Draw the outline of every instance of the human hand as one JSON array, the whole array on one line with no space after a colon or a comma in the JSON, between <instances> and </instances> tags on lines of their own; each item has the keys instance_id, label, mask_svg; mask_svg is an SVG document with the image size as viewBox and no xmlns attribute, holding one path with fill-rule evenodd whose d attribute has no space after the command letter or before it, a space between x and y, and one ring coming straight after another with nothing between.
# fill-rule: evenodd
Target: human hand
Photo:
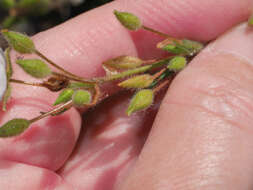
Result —
<instances>
[{"instance_id":1,"label":"human hand","mask_svg":"<svg viewBox=\"0 0 253 190\"><path fill-rule=\"evenodd\" d=\"M177 76L166 94L154 123L156 105L146 112L129 117L124 115L129 96L124 93L111 98L84 115L83 128L77 145L71 157L69 158L78 138L81 125L80 113L73 109L60 116L44 119L36 123L18 138L0 139L0 189L16 190L29 189L83 189L98 190L159 189L251 189L251 164L252 144L251 135L252 107L252 70L249 60L253 58L251 54L253 34L245 25L240 25L217 40L196 57L188 67ZM55 28L39 34L34 37L36 45L42 52L71 72L87 77L102 75L101 62L109 58L124 54L150 58L162 55L154 48L156 43L163 39L152 34L142 31L130 34L117 22L112 13L114 9L123 10L135 13L148 25L174 36L204 41L212 40L234 25L243 21L248 17L253 4L252 0L224 0L206 1L190 0L170 1L134 0L124 1L119 0L100 8L91 11ZM2 123L14 117L33 118L39 111L48 109L56 96L45 89L13 85L13 97L8 105L8 112L0 114ZM15 78L32 81L21 69L15 66ZM115 93L115 88L108 86L108 93ZM150 134L148 129L153 125Z\"/></svg>"}]
</instances>

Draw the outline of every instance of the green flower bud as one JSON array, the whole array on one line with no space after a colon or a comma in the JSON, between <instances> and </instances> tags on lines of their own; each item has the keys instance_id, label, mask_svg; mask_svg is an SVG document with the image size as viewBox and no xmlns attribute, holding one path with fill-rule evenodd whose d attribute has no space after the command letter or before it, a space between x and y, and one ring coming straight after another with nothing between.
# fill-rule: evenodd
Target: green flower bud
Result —
<instances>
[{"instance_id":1,"label":"green flower bud","mask_svg":"<svg viewBox=\"0 0 253 190\"><path fill-rule=\"evenodd\" d=\"M91 101L91 95L89 91L83 90L77 90L74 94L72 98L73 102L74 105L79 107L90 103Z\"/></svg>"},{"instance_id":2,"label":"green flower bud","mask_svg":"<svg viewBox=\"0 0 253 190\"><path fill-rule=\"evenodd\" d=\"M35 50L35 46L33 42L28 36L17 32L9 31L5 29L1 31L1 32L5 38L8 42L10 46L14 48L17 52L25 54L33 53Z\"/></svg>"},{"instance_id":3,"label":"green flower bud","mask_svg":"<svg viewBox=\"0 0 253 190\"><path fill-rule=\"evenodd\" d=\"M181 56L177 56L172 59L170 61L167 67L168 69L173 71L177 72L181 70L186 66L187 62L186 58Z\"/></svg>"},{"instance_id":4,"label":"green flower bud","mask_svg":"<svg viewBox=\"0 0 253 190\"><path fill-rule=\"evenodd\" d=\"M148 108L153 102L154 96L154 92L150 89L144 89L137 92L132 99L130 104L126 112L129 117L133 112L139 111Z\"/></svg>"},{"instance_id":5,"label":"green flower bud","mask_svg":"<svg viewBox=\"0 0 253 190\"><path fill-rule=\"evenodd\" d=\"M20 119L16 118L16 119L11 120L6 123L1 127L0 128L0 137L10 137L18 135L25 131L29 126L30 125L30 121L25 119Z\"/></svg>"},{"instance_id":6,"label":"green flower bud","mask_svg":"<svg viewBox=\"0 0 253 190\"><path fill-rule=\"evenodd\" d=\"M143 88L147 87L152 84L152 83L154 79L151 75L147 74L142 74L144 75L139 75L126 80L118 84L120 87L127 88Z\"/></svg>"},{"instance_id":7,"label":"green flower bud","mask_svg":"<svg viewBox=\"0 0 253 190\"><path fill-rule=\"evenodd\" d=\"M170 53L175 54L187 54L188 52L187 50L183 48L183 49L177 45L176 44L173 40L172 42L169 38L169 40L166 40L161 42L157 44L157 48L167 51Z\"/></svg>"},{"instance_id":8,"label":"green flower bud","mask_svg":"<svg viewBox=\"0 0 253 190\"><path fill-rule=\"evenodd\" d=\"M113 69L120 70L126 70L133 69L142 65L143 61L140 59L136 57L130 56L121 56L105 61L102 65Z\"/></svg>"},{"instance_id":9,"label":"green flower bud","mask_svg":"<svg viewBox=\"0 0 253 190\"><path fill-rule=\"evenodd\" d=\"M142 24L139 18L131 13L126 12L122 12L115 10L114 13L116 17L123 26L130 30L137 30L141 28L142 26Z\"/></svg>"},{"instance_id":10,"label":"green flower bud","mask_svg":"<svg viewBox=\"0 0 253 190\"><path fill-rule=\"evenodd\" d=\"M248 20L248 26L253 26L253 15L252 13Z\"/></svg>"},{"instance_id":11,"label":"green flower bud","mask_svg":"<svg viewBox=\"0 0 253 190\"><path fill-rule=\"evenodd\" d=\"M21 66L24 71L30 75L36 78L44 78L50 75L51 74L51 70L46 63L45 64L42 60L36 59L23 59L25 60L20 59L19 61L18 59L16 63Z\"/></svg>"},{"instance_id":12,"label":"green flower bud","mask_svg":"<svg viewBox=\"0 0 253 190\"><path fill-rule=\"evenodd\" d=\"M192 56L199 52L203 49L204 45L202 43L195 41L185 39L183 40L173 40L169 38L157 44L157 48L162 49L171 53L176 54L181 54L185 55Z\"/></svg>"},{"instance_id":13,"label":"green flower bud","mask_svg":"<svg viewBox=\"0 0 253 190\"><path fill-rule=\"evenodd\" d=\"M53 105L55 106L61 104L61 103L65 103L69 101L70 100L71 100L73 93L74 95L74 90L69 88L65 89L61 92L56 100Z\"/></svg>"},{"instance_id":14,"label":"green flower bud","mask_svg":"<svg viewBox=\"0 0 253 190\"><path fill-rule=\"evenodd\" d=\"M182 39L182 48L184 48L188 50L188 52L189 52L191 53L187 54L191 56L196 54L200 52L204 47L205 46L201 43L196 41L184 39L183 41Z\"/></svg>"}]
</instances>

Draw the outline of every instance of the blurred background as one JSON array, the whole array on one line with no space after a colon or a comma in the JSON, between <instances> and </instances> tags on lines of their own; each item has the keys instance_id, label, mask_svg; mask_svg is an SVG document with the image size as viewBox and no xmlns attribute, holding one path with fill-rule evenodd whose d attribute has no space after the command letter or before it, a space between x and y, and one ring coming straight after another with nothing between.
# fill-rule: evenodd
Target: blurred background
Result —
<instances>
[{"instance_id":1,"label":"blurred background","mask_svg":"<svg viewBox=\"0 0 253 190\"><path fill-rule=\"evenodd\" d=\"M63 22L75 16L91 9L95 8L104 4L113 1L111 0L0 0L0 28L8 28L16 31L23 32L29 35L32 35L46 29L50 28Z\"/></svg>"}]
</instances>

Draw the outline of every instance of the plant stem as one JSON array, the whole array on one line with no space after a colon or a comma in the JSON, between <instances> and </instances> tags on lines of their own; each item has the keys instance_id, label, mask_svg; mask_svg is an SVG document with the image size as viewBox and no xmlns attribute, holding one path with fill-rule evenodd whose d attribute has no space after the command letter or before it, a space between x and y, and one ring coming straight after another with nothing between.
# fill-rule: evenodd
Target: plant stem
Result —
<instances>
[{"instance_id":1,"label":"plant stem","mask_svg":"<svg viewBox=\"0 0 253 190\"><path fill-rule=\"evenodd\" d=\"M48 112L41 114L41 115L30 120L30 123L33 123L46 117L51 115L56 114L67 109L70 109L71 108L73 104L72 100L71 100L67 102L66 103L61 105L62 106L59 106Z\"/></svg>"},{"instance_id":2,"label":"plant stem","mask_svg":"<svg viewBox=\"0 0 253 190\"><path fill-rule=\"evenodd\" d=\"M12 79L9 79L9 82L20 84L28 85L31 86L35 86L44 87L42 83L32 83L20 80L14 79L10 78Z\"/></svg>"},{"instance_id":3,"label":"plant stem","mask_svg":"<svg viewBox=\"0 0 253 190\"><path fill-rule=\"evenodd\" d=\"M96 81L92 79L87 79L79 77L81 78L78 78L66 75L62 73L54 72L52 72L53 75L66 78L73 81L81 82L85 83L92 84L96 83Z\"/></svg>"},{"instance_id":4,"label":"plant stem","mask_svg":"<svg viewBox=\"0 0 253 190\"><path fill-rule=\"evenodd\" d=\"M158 92L167 85L168 85L170 81L169 80L165 80L167 81L164 81L155 88L153 90L154 93L157 93Z\"/></svg>"},{"instance_id":5,"label":"plant stem","mask_svg":"<svg viewBox=\"0 0 253 190\"><path fill-rule=\"evenodd\" d=\"M147 31L151 32L163 37L168 38L172 38L170 36L166 34L156 30L148 27L146 26L142 26L142 30L143 29Z\"/></svg>"},{"instance_id":6,"label":"plant stem","mask_svg":"<svg viewBox=\"0 0 253 190\"><path fill-rule=\"evenodd\" d=\"M40 52L39 52L37 49L34 53L46 61L51 65L59 70L75 79L82 80L83 80L83 78L76 75L70 72L69 72L58 65L44 55Z\"/></svg>"},{"instance_id":7,"label":"plant stem","mask_svg":"<svg viewBox=\"0 0 253 190\"><path fill-rule=\"evenodd\" d=\"M147 65L133 69L125 71L121 73L116 74L107 76L105 77L91 79L99 83L107 82L115 80L120 79L133 75L146 72L147 71L164 65L168 63L168 61L173 57L169 57L158 61L150 65Z\"/></svg>"}]
</instances>

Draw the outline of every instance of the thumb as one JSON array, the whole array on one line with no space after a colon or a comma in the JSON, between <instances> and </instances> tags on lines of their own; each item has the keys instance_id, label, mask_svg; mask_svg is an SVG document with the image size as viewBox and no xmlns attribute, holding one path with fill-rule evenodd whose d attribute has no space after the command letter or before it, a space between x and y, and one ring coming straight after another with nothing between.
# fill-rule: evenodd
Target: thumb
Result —
<instances>
[{"instance_id":1,"label":"thumb","mask_svg":"<svg viewBox=\"0 0 253 190\"><path fill-rule=\"evenodd\" d=\"M244 190L253 188L252 178L253 168L253 138L252 140L253 130L252 126L253 120L253 65L253 31L248 28L243 24L230 31L208 47L198 56L191 63L174 81L165 98L154 124L153 128L145 146L135 166L131 175L123 186L123 190L138 189L174 189L178 190L185 189L217 189Z\"/></svg>"}]
</instances>

